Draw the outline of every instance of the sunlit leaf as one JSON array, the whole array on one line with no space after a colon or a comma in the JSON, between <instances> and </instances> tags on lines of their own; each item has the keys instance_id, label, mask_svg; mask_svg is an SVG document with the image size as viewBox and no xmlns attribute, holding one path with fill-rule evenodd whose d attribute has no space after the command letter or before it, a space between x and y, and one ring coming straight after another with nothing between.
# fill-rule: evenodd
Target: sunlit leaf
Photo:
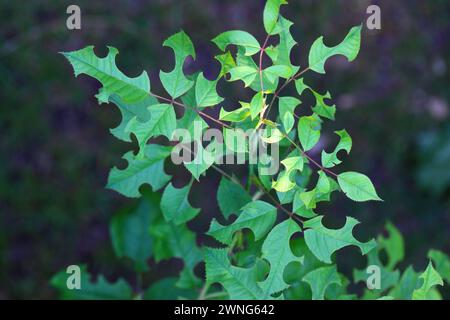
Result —
<instances>
[{"instance_id":1,"label":"sunlit leaf","mask_svg":"<svg viewBox=\"0 0 450 320\"><path fill-rule=\"evenodd\" d=\"M318 259L326 263L331 263L331 255L336 251L350 245L358 246L361 250L362 254L366 254L376 246L376 242L373 239L365 243L363 243L355 239L353 235L353 229L359 222L355 219L351 217L347 217L345 225L339 229L329 229L324 226L322 222L323 216L319 216L304 222L304 235L306 243L310 249Z\"/></svg>"},{"instance_id":2,"label":"sunlit leaf","mask_svg":"<svg viewBox=\"0 0 450 320\"><path fill-rule=\"evenodd\" d=\"M113 47L108 47L109 52L107 56L103 58L98 58L94 52L94 46L89 46L85 48L77 51L61 53L70 61L73 67L75 75L86 74L96 79L102 83L103 87L101 93L101 100L106 102L108 97L114 94L118 96L126 103L130 103L137 102L147 97L150 91L150 81L147 74L144 70L141 75L135 78L128 77L119 70L116 65L115 59L119 51Z\"/></svg>"},{"instance_id":3,"label":"sunlit leaf","mask_svg":"<svg viewBox=\"0 0 450 320\"><path fill-rule=\"evenodd\" d=\"M190 56L195 59L195 50L191 40L184 31L180 31L179 33L175 34L164 41L163 46L169 47L173 49L175 56L175 68L170 72L160 71L160 79L165 89L174 100L188 91L193 85L194 81L187 79L183 72L183 65L187 57Z\"/></svg>"},{"instance_id":4,"label":"sunlit leaf","mask_svg":"<svg viewBox=\"0 0 450 320\"><path fill-rule=\"evenodd\" d=\"M274 31L277 24L277 21L279 16L280 6L284 4L288 4L286 0L268 0L266 3L263 14L263 20L265 29L268 34L273 34Z\"/></svg>"},{"instance_id":5,"label":"sunlit leaf","mask_svg":"<svg viewBox=\"0 0 450 320\"><path fill-rule=\"evenodd\" d=\"M142 153L149 139L161 135L165 136L170 140L176 127L176 116L172 105L166 104L159 104L148 107L150 118L147 122L142 122L136 117L131 119L125 129L125 131L134 134L139 142L140 153Z\"/></svg>"},{"instance_id":6,"label":"sunlit leaf","mask_svg":"<svg viewBox=\"0 0 450 320\"><path fill-rule=\"evenodd\" d=\"M295 109L301 102L301 101L295 98L291 97L280 97L279 100L279 108L280 118L283 125L286 133L289 133L292 129L294 125L295 121L294 117Z\"/></svg>"},{"instance_id":7,"label":"sunlit leaf","mask_svg":"<svg viewBox=\"0 0 450 320\"><path fill-rule=\"evenodd\" d=\"M212 41L223 51L225 51L226 47L231 44L243 47L245 50L245 55L250 56L255 54L260 51L260 45L256 39L252 35L247 32L238 30L233 30L222 33L216 37Z\"/></svg>"},{"instance_id":8,"label":"sunlit leaf","mask_svg":"<svg viewBox=\"0 0 450 320\"><path fill-rule=\"evenodd\" d=\"M310 116L305 116L300 118L298 124L298 133L299 139L304 151L308 151L312 149L316 145L320 138L321 132L320 133L321 127L321 120L317 115L313 114Z\"/></svg>"},{"instance_id":9,"label":"sunlit leaf","mask_svg":"<svg viewBox=\"0 0 450 320\"><path fill-rule=\"evenodd\" d=\"M414 300L426 300L429 292L437 285L442 286L444 285L441 277L438 272L434 269L433 265L430 260L426 270L419 276L419 281L421 278L422 283L418 289L414 290L412 298Z\"/></svg>"},{"instance_id":10,"label":"sunlit leaf","mask_svg":"<svg viewBox=\"0 0 450 320\"><path fill-rule=\"evenodd\" d=\"M195 87L196 99L197 103L197 107L202 108L216 105L225 100L217 94L216 87L217 82L208 80L203 76L203 73L200 73L198 76Z\"/></svg>"},{"instance_id":11,"label":"sunlit leaf","mask_svg":"<svg viewBox=\"0 0 450 320\"><path fill-rule=\"evenodd\" d=\"M326 151L322 151L321 159L322 165L322 166L326 168L330 168L341 163L341 160L338 159L337 155L339 151L343 150L347 152L347 154L349 154L351 150L352 144L352 140L350 136L348 134L346 130L342 130L334 132L341 138L338 144L332 153L327 153Z\"/></svg>"},{"instance_id":12,"label":"sunlit leaf","mask_svg":"<svg viewBox=\"0 0 450 320\"><path fill-rule=\"evenodd\" d=\"M230 244L232 240L232 237L235 232L245 228L248 228L252 230L255 236L255 240L259 240L269 232L275 221L277 209L271 205L263 201L258 200L247 204L240 210L242 211L237 219L231 225L223 226L214 219L213 220L207 234L213 237L217 240L225 244Z\"/></svg>"},{"instance_id":13,"label":"sunlit leaf","mask_svg":"<svg viewBox=\"0 0 450 320\"><path fill-rule=\"evenodd\" d=\"M346 172L338 175L337 179L339 184L343 191L350 199L358 202L362 202L371 200L382 201L382 199L378 196L376 191L372 183L368 177L362 174L355 172Z\"/></svg>"},{"instance_id":14,"label":"sunlit leaf","mask_svg":"<svg viewBox=\"0 0 450 320\"><path fill-rule=\"evenodd\" d=\"M352 28L347 35L343 41L338 45L333 47L329 47L325 45L323 41L323 37L318 38L313 44L310 50L309 57L309 67L310 69L319 73L325 74L324 66L326 61L331 57L335 55L342 55L346 57L350 62L354 60L357 56L360 50L361 32L362 25Z\"/></svg>"}]
</instances>

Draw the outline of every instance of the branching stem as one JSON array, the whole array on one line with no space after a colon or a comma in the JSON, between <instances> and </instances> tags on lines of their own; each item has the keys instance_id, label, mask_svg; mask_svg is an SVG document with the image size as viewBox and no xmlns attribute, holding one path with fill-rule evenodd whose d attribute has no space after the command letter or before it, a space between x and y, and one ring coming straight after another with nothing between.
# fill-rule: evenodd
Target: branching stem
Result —
<instances>
[{"instance_id":1,"label":"branching stem","mask_svg":"<svg viewBox=\"0 0 450 320\"><path fill-rule=\"evenodd\" d=\"M296 74L285 81L284 83L274 94L269 105L267 113L269 114L272 107L275 101L275 99L279 97L279 95L284 88L293 81L294 81L309 70L310 70L309 67L301 71L300 71ZM298 117L294 114L294 116Z\"/></svg>"}]
</instances>

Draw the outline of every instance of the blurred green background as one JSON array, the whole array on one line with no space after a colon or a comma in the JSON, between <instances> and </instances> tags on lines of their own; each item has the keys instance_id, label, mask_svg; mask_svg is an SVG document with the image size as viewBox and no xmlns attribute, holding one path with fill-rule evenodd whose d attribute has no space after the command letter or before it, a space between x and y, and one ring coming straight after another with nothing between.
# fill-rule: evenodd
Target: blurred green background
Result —
<instances>
[{"instance_id":1,"label":"blurred green background","mask_svg":"<svg viewBox=\"0 0 450 320\"><path fill-rule=\"evenodd\" d=\"M122 164L120 157L130 146L110 136L108 129L116 126L120 120L120 112L111 105L98 106L95 97L100 84L85 76L75 79L71 67L57 52L75 50L93 43L98 54L104 55L108 44L120 49L118 65L129 76L139 75L144 68L149 72L155 93L163 93L157 76L160 69L169 70L173 64L171 51L161 46L164 39L183 28L191 37L197 49L197 60L185 66L189 72L202 68L208 78L214 76L220 67L213 57L218 51L209 40L227 29L246 29L260 40L264 38L262 23L263 0L241 1L192 0L32 1L23 2L0 0L0 134L0 298L55 298L57 293L47 284L52 275L71 264L84 263L111 279L121 276L132 277L115 258L109 237L110 217L121 208L134 202L104 188L109 169ZM295 23L292 32L299 45L291 59L305 67L309 46L319 35L325 35L325 43L330 45L342 40L349 28L367 20L366 8L372 3L380 5L382 12L382 30L364 30L360 55L354 63L348 64L344 58L335 58L327 64L327 76L307 74L307 78L319 91L330 90L338 108L337 121L326 126L322 147L331 147L335 142L332 131L345 127L354 139L354 149L339 170L352 169L370 175L385 203L355 204L341 197L326 207L326 214L340 219L349 214L363 222L357 231L364 238L374 237L382 230L386 220L391 220L402 232L406 240L406 263L424 268L428 249L435 248L450 254L450 124L449 120L450 84L450 2L446 0L371 1L359 0L290 0L290 5L282 9L282 14ZM206 232L211 217L218 214L215 195L220 176L213 173L193 190L192 205L203 208L202 217L194 221L192 228L200 232ZM70 31L66 28L66 7L78 3L82 12L82 30ZM169 263L152 268L154 276L173 273L180 265ZM220 89L223 96L234 95L243 99L249 96L235 86ZM169 168L176 180L187 179L183 168Z\"/></svg>"}]
</instances>

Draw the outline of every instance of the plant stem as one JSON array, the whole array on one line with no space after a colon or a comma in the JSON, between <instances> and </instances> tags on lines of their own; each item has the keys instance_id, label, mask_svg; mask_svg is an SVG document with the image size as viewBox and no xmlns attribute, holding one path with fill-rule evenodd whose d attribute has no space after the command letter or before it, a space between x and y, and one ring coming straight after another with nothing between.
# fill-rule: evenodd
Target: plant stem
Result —
<instances>
[{"instance_id":1,"label":"plant stem","mask_svg":"<svg viewBox=\"0 0 450 320\"><path fill-rule=\"evenodd\" d=\"M217 298L222 297L224 297L228 295L228 293L224 291L219 291L221 292L217 292L209 294L205 296L205 300Z\"/></svg>"},{"instance_id":2,"label":"plant stem","mask_svg":"<svg viewBox=\"0 0 450 320\"><path fill-rule=\"evenodd\" d=\"M284 134L284 137L288 140L300 151L303 156L307 158L307 159L321 170L337 178L338 175L332 171L324 167L317 162L310 156L304 151L301 148L301 147L287 135Z\"/></svg>"},{"instance_id":3,"label":"plant stem","mask_svg":"<svg viewBox=\"0 0 450 320\"><path fill-rule=\"evenodd\" d=\"M266 46L270 37L270 35L266 35L268 36L266 37L262 47L261 46L259 57L259 67L260 85L261 90L262 94L264 92L263 83L263 74L262 63L263 55L265 51Z\"/></svg>"},{"instance_id":4,"label":"plant stem","mask_svg":"<svg viewBox=\"0 0 450 320\"><path fill-rule=\"evenodd\" d=\"M283 205L279 202L271 195L269 191L266 190L258 178L259 177L253 176L252 179L254 181L254 185L262 192L268 196L268 197L273 203L276 207L286 213L291 218L295 219L301 223L303 223L303 221L294 213L290 211L283 207Z\"/></svg>"},{"instance_id":5,"label":"plant stem","mask_svg":"<svg viewBox=\"0 0 450 320\"><path fill-rule=\"evenodd\" d=\"M282 86L275 92L272 98L268 108L268 112L267 113L269 114L272 107L274 103L275 99L279 97L279 95L284 88L290 83L298 78L309 70L309 67L299 72L295 75L286 80Z\"/></svg>"},{"instance_id":6,"label":"plant stem","mask_svg":"<svg viewBox=\"0 0 450 320\"><path fill-rule=\"evenodd\" d=\"M205 300L205 296L206 296L208 289L209 291L210 284L207 282L205 282L205 283L201 289L198 297L197 300Z\"/></svg>"}]
</instances>

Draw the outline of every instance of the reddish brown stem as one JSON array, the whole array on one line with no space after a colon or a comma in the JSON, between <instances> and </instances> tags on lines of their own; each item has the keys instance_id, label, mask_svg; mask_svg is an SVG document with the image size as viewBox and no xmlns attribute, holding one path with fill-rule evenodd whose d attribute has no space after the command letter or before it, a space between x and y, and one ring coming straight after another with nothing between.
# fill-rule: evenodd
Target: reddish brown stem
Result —
<instances>
[{"instance_id":1,"label":"reddish brown stem","mask_svg":"<svg viewBox=\"0 0 450 320\"><path fill-rule=\"evenodd\" d=\"M200 115L211 120L220 125L229 129L233 128L232 127L213 117L201 111L196 108L191 108L193 109ZM150 92L150 95L156 98L167 102L184 108L188 108L188 106L187 106L182 103L175 101L177 100L167 98Z\"/></svg>"}]
</instances>

